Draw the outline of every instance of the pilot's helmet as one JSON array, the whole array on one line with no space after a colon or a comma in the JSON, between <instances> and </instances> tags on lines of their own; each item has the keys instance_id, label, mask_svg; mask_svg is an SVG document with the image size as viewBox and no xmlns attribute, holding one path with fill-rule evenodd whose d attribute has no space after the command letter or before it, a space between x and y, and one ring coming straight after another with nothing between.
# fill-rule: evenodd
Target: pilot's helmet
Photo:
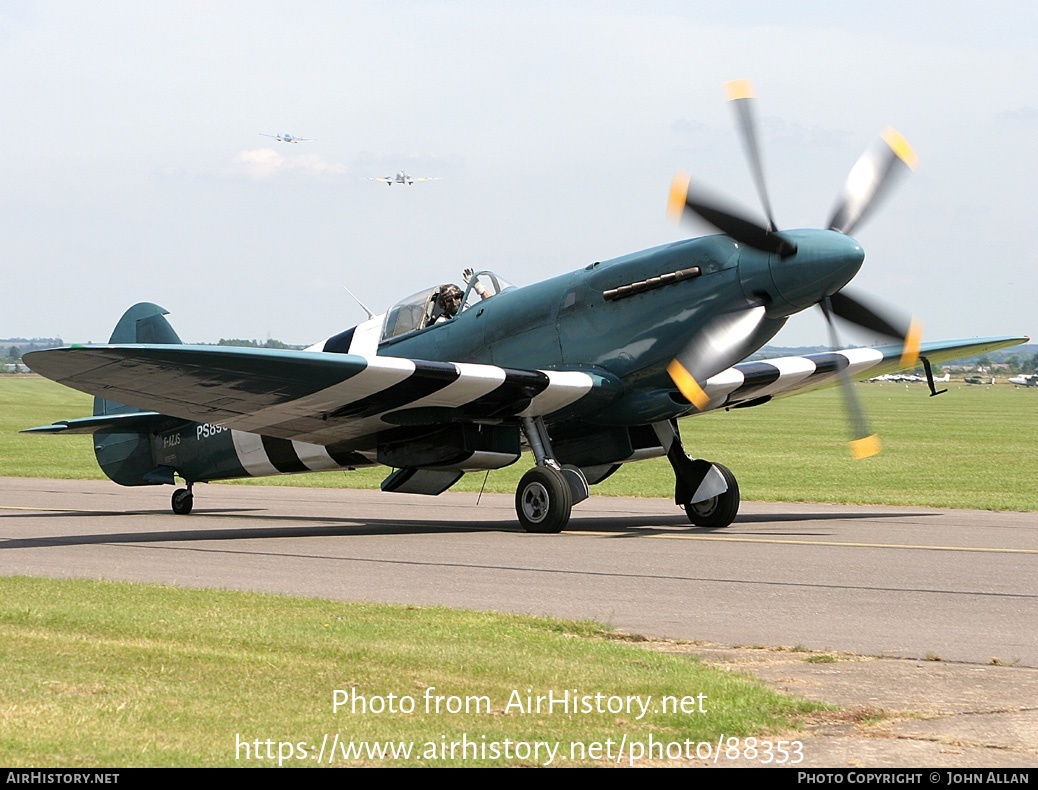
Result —
<instances>
[{"instance_id":1,"label":"pilot's helmet","mask_svg":"<svg viewBox=\"0 0 1038 790\"><path fill-rule=\"evenodd\" d=\"M437 305L444 314L452 316L457 313L460 306L463 294L460 288L452 283L440 286L436 299Z\"/></svg>"}]
</instances>

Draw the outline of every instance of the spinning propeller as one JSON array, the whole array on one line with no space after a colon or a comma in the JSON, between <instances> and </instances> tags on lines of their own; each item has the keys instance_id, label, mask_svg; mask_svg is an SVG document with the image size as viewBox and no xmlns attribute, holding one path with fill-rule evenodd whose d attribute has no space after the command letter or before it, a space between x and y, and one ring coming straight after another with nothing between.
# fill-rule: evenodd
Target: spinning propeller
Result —
<instances>
[{"instance_id":1,"label":"spinning propeller","mask_svg":"<svg viewBox=\"0 0 1038 790\"><path fill-rule=\"evenodd\" d=\"M884 131L877 144L867 150L851 169L828 222L828 230L779 232L770 204L763 175L752 86L745 79L725 84L728 101L732 102L757 191L767 219L767 226L722 203L693 182L688 175L679 173L672 182L667 211L674 217L697 215L741 244L768 255L769 286L743 305L710 321L668 366L668 373L684 396L702 410L710 401L702 387L706 380L742 360L757 347L756 341L768 318L784 317L817 303L828 322L831 346L840 347L833 316L897 340L903 347L901 366L910 368L919 358L921 327L914 319L909 323L887 315L885 311L848 294L843 286L853 277L864 258L864 252L850 236L904 171L915 167L918 159L904 138L891 128ZM857 458L872 456L881 449L855 396L847 369L842 369L841 382L852 426L851 453Z\"/></svg>"}]
</instances>

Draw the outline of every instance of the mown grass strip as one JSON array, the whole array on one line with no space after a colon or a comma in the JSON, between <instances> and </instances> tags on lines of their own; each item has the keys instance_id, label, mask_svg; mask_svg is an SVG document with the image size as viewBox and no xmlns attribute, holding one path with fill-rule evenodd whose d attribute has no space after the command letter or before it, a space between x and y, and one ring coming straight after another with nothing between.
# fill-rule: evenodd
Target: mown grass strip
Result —
<instances>
[{"instance_id":1,"label":"mown grass strip","mask_svg":"<svg viewBox=\"0 0 1038 790\"><path fill-rule=\"evenodd\" d=\"M748 677L706 666L693 657L646 650L615 638L617 634L601 624L437 608L355 604L254 593L175 589L154 585L8 577L0 580L0 765L42 767L275 765L316 766L321 745L325 743L324 765L534 765L548 757L467 754L429 759L451 743L558 743L554 764L572 764L571 755L593 743L648 742L717 742L721 738L789 733L821 706L779 695ZM567 693L648 700L649 713L621 712L525 710L527 698ZM410 743L416 751L408 758L332 755L328 745L337 733L340 743ZM368 712L353 712L348 702L333 711L335 689L355 702L363 697ZM662 713L660 703L666 697L695 699L682 711ZM414 700L414 712L384 712L392 694L400 710Z\"/></svg>"}]
</instances>

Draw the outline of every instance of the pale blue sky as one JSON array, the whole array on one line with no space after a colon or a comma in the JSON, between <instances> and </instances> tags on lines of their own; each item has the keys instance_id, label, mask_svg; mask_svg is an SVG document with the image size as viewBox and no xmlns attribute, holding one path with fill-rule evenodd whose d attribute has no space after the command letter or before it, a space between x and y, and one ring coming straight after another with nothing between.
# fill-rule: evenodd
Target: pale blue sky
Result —
<instances>
[{"instance_id":1,"label":"pale blue sky","mask_svg":"<svg viewBox=\"0 0 1038 790\"><path fill-rule=\"evenodd\" d=\"M780 226L821 226L852 163L887 124L903 132L921 159L919 168L857 232L868 258L854 285L867 294L922 318L927 339L1037 333L1038 253L1031 239L1038 165L1038 8L1031 3L647 2L161 2L147 2L42 2L0 5L0 105L7 111L0 138L0 336L61 336L68 342L105 341L122 310L140 300L162 303L187 342L243 337L307 343L340 331L365 317L341 286L380 312L399 298L440 281L458 279L465 266L492 268L519 285L698 232L663 217L672 172L682 168L756 213L758 204L721 84L748 77L756 86L769 193ZM810 310L775 339L784 346L827 342L822 319ZM363 180L401 170L442 180L402 189ZM259 136L281 131L318 140L289 146Z\"/></svg>"}]
</instances>

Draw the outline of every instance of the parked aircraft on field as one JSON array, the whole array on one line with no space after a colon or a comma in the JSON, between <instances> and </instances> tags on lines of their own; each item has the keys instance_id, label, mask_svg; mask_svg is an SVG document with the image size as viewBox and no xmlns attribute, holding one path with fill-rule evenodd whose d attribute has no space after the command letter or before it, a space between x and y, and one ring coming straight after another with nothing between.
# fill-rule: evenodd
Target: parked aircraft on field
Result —
<instances>
[{"instance_id":1,"label":"parked aircraft on field","mask_svg":"<svg viewBox=\"0 0 1038 790\"><path fill-rule=\"evenodd\" d=\"M975 375L965 377L964 380L966 384L977 385L992 385L996 382L994 377L983 377Z\"/></svg>"},{"instance_id":2,"label":"parked aircraft on field","mask_svg":"<svg viewBox=\"0 0 1038 790\"><path fill-rule=\"evenodd\" d=\"M439 177L412 177L402 170L393 175L382 177L368 177L367 180L378 181L386 184L391 187L394 183L399 184L413 185L416 182L423 182L435 180L439 180Z\"/></svg>"},{"instance_id":3,"label":"parked aircraft on field","mask_svg":"<svg viewBox=\"0 0 1038 790\"><path fill-rule=\"evenodd\" d=\"M315 141L315 138L300 138L287 133L281 133L273 134L259 133L263 136L270 137L278 141L288 143L293 143L293 144L302 142Z\"/></svg>"},{"instance_id":4,"label":"parked aircraft on field","mask_svg":"<svg viewBox=\"0 0 1038 790\"><path fill-rule=\"evenodd\" d=\"M915 159L904 139L890 131L854 165L825 229L777 230L765 190L749 85L736 82L729 89L768 226L720 206L684 177L675 178L670 202L673 213L698 215L715 225L721 235L682 240L590 265L520 289L489 271L465 273L464 287L442 282L401 300L386 311L302 351L182 345L160 306L142 302L125 312L108 343L26 353L25 362L46 377L95 395L94 415L29 430L45 433L91 433L99 464L110 478L123 485L174 484L178 477L187 483L171 497L174 513L190 513L195 483L229 478L381 465L392 468L382 484L383 490L438 495L466 474L514 464L529 449L536 462L518 484L515 499L517 518L528 532L559 532L569 520L572 506L626 463L665 455L675 475L675 502L695 525L716 529L732 523L741 503L736 477L725 465L686 455L677 420L713 411L759 406L777 398L842 383L852 424L852 452L862 458L880 449L855 398L851 380L969 356L1024 342L1022 336L921 343L918 324L894 320L844 288L863 264L864 251L851 235L898 171ZM818 305L828 321L832 347L838 348L833 316L894 338L895 344L741 363L776 334L791 315Z\"/></svg>"},{"instance_id":5,"label":"parked aircraft on field","mask_svg":"<svg viewBox=\"0 0 1038 790\"><path fill-rule=\"evenodd\" d=\"M1019 386L1030 387L1038 387L1038 373L1031 375L1023 375L1015 377L1008 378L1009 383Z\"/></svg>"},{"instance_id":6,"label":"parked aircraft on field","mask_svg":"<svg viewBox=\"0 0 1038 790\"><path fill-rule=\"evenodd\" d=\"M913 374L904 374L896 373L894 374L887 374L868 379L869 382L915 383L926 383L929 379L925 376L921 376ZM934 383L945 383L950 381L950 374L946 373L944 376L931 378Z\"/></svg>"}]
</instances>

